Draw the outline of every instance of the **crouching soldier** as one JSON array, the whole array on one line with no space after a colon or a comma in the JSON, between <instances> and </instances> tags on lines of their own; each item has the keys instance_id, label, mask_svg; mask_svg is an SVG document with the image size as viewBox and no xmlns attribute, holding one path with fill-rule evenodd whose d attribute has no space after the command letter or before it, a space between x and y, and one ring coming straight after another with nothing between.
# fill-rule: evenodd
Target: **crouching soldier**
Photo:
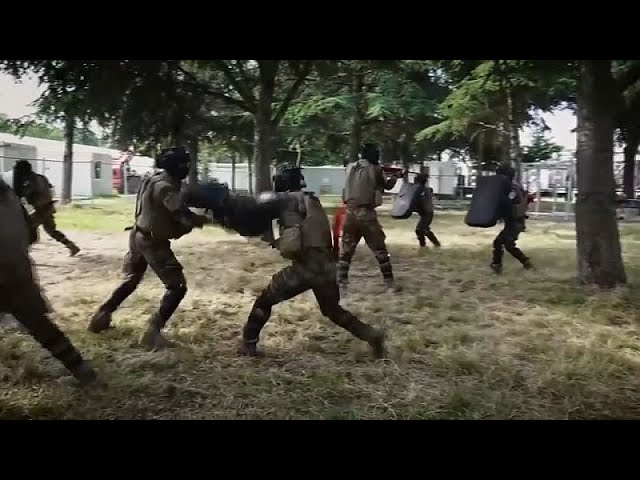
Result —
<instances>
[{"instance_id":1,"label":"crouching soldier","mask_svg":"<svg viewBox=\"0 0 640 480\"><path fill-rule=\"evenodd\" d=\"M37 237L26 212L15 192L0 178L0 253L0 313L10 313L31 335L38 342L66 367L81 384L93 383L97 377L96 372L82 356L66 336L48 316L51 309L43 295L35 277L33 267L28 253L29 245L35 241Z\"/></svg>"},{"instance_id":2,"label":"crouching soldier","mask_svg":"<svg viewBox=\"0 0 640 480\"><path fill-rule=\"evenodd\" d=\"M425 174L419 174L416 178L416 183L420 186L415 198L415 211L419 214L420 218L416 227L415 231L420 247L426 247L426 242L425 237L429 239L438 249L441 245L437 237L432 231L430 227L434 216L433 193L433 189L425 184L429 177Z\"/></svg>"},{"instance_id":3,"label":"crouching soldier","mask_svg":"<svg viewBox=\"0 0 640 480\"><path fill-rule=\"evenodd\" d=\"M243 330L243 338L239 353L252 356L258 355L257 345L261 330L269 319L273 306L311 289L315 296L323 315L358 338L369 343L376 357L384 357L384 333L362 322L354 315L339 305L340 295L336 277L335 257L332 252L332 234L329 220L318 198L311 193L300 191L304 183L299 167L279 173L274 180L274 190L278 193L262 195L261 202L277 202L281 212L279 219L280 235L275 244L283 257L292 260L292 264L274 275L270 282L256 299Z\"/></svg>"},{"instance_id":4,"label":"crouching soldier","mask_svg":"<svg viewBox=\"0 0 640 480\"><path fill-rule=\"evenodd\" d=\"M505 249L527 269L532 269L533 266L530 260L516 245L519 235L525 231L525 222L527 217L528 199L527 195L524 189L515 179L515 171L512 167L503 165L496 169L496 174L506 176L509 180L512 187L505 192L506 199L503 219L504 221L504 228L495 239L493 243L493 257L491 265L492 270L498 274L502 272L502 263Z\"/></svg>"},{"instance_id":5,"label":"crouching soldier","mask_svg":"<svg viewBox=\"0 0 640 480\"><path fill-rule=\"evenodd\" d=\"M69 249L71 256L75 256L81 250L61 232L57 228L54 216L56 212L51 191L52 186L46 177L33 172L31 164L25 160L19 160L14 167L14 188L18 196L24 199L35 209L30 218L34 228L42 225L44 230L49 236Z\"/></svg>"},{"instance_id":6,"label":"crouching soldier","mask_svg":"<svg viewBox=\"0 0 640 480\"><path fill-rule=\"evenodd\" d=\"M166 151L156 164L164 170L147 177L142 181L137 195L134 225L129 236L129 250L125 257L123 268L125 279L116 289L108 300L100 307L91 320L88 329L96 334L109 328L112 320L112 314L128 296L132 294L141 281L148 267L152 269L165 286L166 290L158 309L151 317L144 333L141 338L141 343L151 349L160 349L171 345L161 332L187 292L187 285L182 266L171 249L170 241L191 232L194 227L201 228L206 221L206 217L192 213L182 201L180 192L182 180L186 178L190 164L190 154L183 148L173 148Z\"/></svg>"}]
</instances>

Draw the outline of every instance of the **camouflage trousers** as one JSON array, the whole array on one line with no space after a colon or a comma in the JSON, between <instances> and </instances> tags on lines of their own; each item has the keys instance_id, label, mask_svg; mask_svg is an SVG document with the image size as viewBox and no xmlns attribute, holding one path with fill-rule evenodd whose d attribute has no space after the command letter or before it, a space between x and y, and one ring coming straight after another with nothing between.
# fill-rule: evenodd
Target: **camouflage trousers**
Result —
<instances>
[{"instance_id":1,"label":"camouflage trousers","mask_svg":"<svg viewBox=\"0 0 640 480\"><path fill-rule=\"evenodd\" d=\"M257 343L262 329L271 316L272 306L294 297L308 290L312 290L323 315L358 338L367 341L372 338L375 333L374 328L362 322L354 315L339 305L340 297L339 289L336 280L336 269L332 253L321 249L310 249L305 251L301 260L295 261L289 266L275 274L267 286L256 299L243 330L243 340L248 343Z\"/></svg>"},{"instance_id":2,"label":"camouflage trousers","mask_svg":"<svg viewBox=\"0 0 640 480\"><path fill-rule=\"evenodd\" d=\"M425 237L429 239L435 246L440 246L440 243L438 239L431 229L430 226L433 220L434 212L429 212L419 216L420 218L416 226L415 231L419 243L422 247L426 246L426 242Z\"/></svg>"},{"instance_id":3,"label":"camouflage trousers","mask_svg":"<svg viewBox=\"0 0 640 480\"><path fill-rule=\"evenodd\" d=\"M345 284L348 282L348 274L351 261L361 238L364 238L367 245L373 253L378 261L381 273L385 280L393 280L393 275L392 268L389 254L385 242L386 236L379 222L375 208L366 208L347 209L344 222L342 237L340 248L338 270L338 279L340 283Z\"/></svg>"},{"instance_id":4,"label":"camouflage trousers","mask_svg":"<svg viewBox=\"0 0 640 480\"><path fill-rule=\"evenodd\" d=\"M187 292L187 283L183 272L183 268L172 251L168 240L157 240L135 229L130 232L129 243L129 250L125 256L123 266L124 280L114 291L109 299L101 306L101 310L112 313L133 293L143 278L149 266L165 286L166 290L156 314L152 317L152 321L158 329L163 328L177 308Z\"/></svg>"},{"instance_id":5,"label":"camouflage trousers","mask_svg":"<svg viewBox=\"0 0 640 480\"><path fill-rule=\"evenodd\" d=\"M35 211L30 217L33 228L37 229L41 225L46 233L55 240L70 249L74 248L74 244L60 231L57 228L54 216L55 210L53 206L49 206Z\"/></svg>"},{"instance_id":6,"label":"camouflage trousers","mask_svg":"<svg viewBox=\"0 0 640 480\"><path fill-rule=\"evenodd\" d=\"M25 327L32 337L46 349L71 372L83 362L83 358L67 337L48 316L52 309L43 295L35 277L30 259L26 256L10 265L0 265L0 312L10 314Z\"/></svg>"},{"instance_id":7,"label":"camouflage trousers","mask_svg":"<svg viewBox=\"0 0 640 480\"><path fill-rule=\"evenodd\" d=\"M505 249L515 258L523 264L528 261L528 258L516 245L519 235L525 230L525 219L514 219L512 220L505 220L505 224L503 229L494 240L493 245L493 256L492 263L501 266Z\"/></svg>"}]
</instances>

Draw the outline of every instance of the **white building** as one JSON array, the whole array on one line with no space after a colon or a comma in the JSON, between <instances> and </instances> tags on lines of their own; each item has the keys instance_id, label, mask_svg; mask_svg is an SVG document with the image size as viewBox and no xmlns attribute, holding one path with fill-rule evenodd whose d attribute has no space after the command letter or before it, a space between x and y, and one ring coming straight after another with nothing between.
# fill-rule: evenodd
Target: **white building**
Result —
<instances>
[{"instance_id":1,"label":"white building","mask_svg":"<svg viewBox=\"0 0 640 480\"><path fill-rule=\"evenodd\" d=\"M12 169L17 160L25 159L31 163L35 172L45 175L53 186L55 193L59 195L62 190L64 146L65 142L31 137L20 137L0 132L0 171L5 179L10 181ZM113 168L119 166L120 151L113 149L85 145L73 144L72 198L92 198L98 196L113 195ZM154 162L152 158L135 156L131 162L131 170L141 174L153 169Z\"/></svg>"}]
</instances>

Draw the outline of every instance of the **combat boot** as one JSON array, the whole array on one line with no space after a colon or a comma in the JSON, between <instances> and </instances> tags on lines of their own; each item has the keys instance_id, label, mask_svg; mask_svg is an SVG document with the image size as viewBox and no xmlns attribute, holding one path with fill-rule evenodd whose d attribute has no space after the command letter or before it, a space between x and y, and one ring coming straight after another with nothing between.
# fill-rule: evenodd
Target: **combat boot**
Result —
<instances>
[{"instance_id":1,"label":"combat boot","mask_svg":"<svg viewBox=\"0 0 640 480\"><path fill-rule=\"evenodd\" d=\"M101 332L110 328L112 320L112 314L106 310L100 308L93 316L90 321L88 328L89 331L97 334Z\"/></svg>"},{"instance_id":2,"label":"combat boot","mask_svg":"<svg viewBox=\"0 0 640 480\"><path fill-rule=\"evenodd\" d=\"M169 341L161 332L162 326L165 324L161 320L160 316L156 313L150 318L147 328L140 338L139 344L153 351L165 349L174 346L173 342Z\"/></svg>"},{"instance_id":3,"label":"combat boot","mask_svg":"<svg viewBox=\"0 0 640 480\"><path fill-rule=\"evenodd\" d=\"M367 342L370 346L374 357L380 359L385 357L387 353L385 346L385 335L384 331L376 329L370 336Z\"/></svg>"},{"instance_id":4,"label":"combat boot","mask_svg":"<svg viewBox=\"0 0 640 480\"><path fill-rule=\"evenodd\" d=\"M73 242L69 242L69 243L67 246L70 252L70 256L72 257L76 255L80 252L80 248L74 243Z\"/></svg>"},{"instance_id":5,"label":"combat boot","mask_svg":"<svg viewBox=\"0 0 640 480\"><path fill-rule=\"evenodd\" d=\"M522 261L523 268L526 270L532 270L535 268L529 259L525 259L527 260Z\"/></svg>"},{"instance_id":6,"label":"combat boot","mask_svg":"<svg viewBox=\"0 0 640 480\"><path fill-rule=\"evenodd\" d=\"M496 263L491 263L490 268L497 274L501 274L502 272L502 264Z\"/></svg>"},{"instance_id":7,"label":"combat boot","mask_svg":"<svg viewBox=\"0 0 640 480\"><path fill-rule=\"evenodd\" d=\"M393 293L397 293L402 291L402 287L396 283L394 277L386 277L383 279L385 287L388 291Z\"/></svg>"},{"instance_id":8,"label":"combat boot","mask_svg":"<svg viewBox=\"0 0 640 480\"><path fill-rule=\"evenodd\" d=\"M421 247L426 247L426 242L425 237L419 236L418 236L418 240L420 248Z\"/></svg>"},{"instance_id":9,"label":"combat boot","mask_svg":"<svg viewBox=\"0 0 640 480\"><path fill-rule=\"evenodd\" d=\"M257 349L257 341L250 341L243 339L238 349L238 354L251 357L263 357L264 355L262 351Z\"/></svg>"},{"instance_id":10,"label":"combat boot","mask_svg":"<svg viewBox=\"0 0 640 480\"><path fill-rule=\"evenodd\" d=\"M75 379L79 382L81 386L85 386L93 383L97 381L98 377L96 372L91 366L88 361L82 361L78 366L70 370Z\"/></svg>"}]
</instances>

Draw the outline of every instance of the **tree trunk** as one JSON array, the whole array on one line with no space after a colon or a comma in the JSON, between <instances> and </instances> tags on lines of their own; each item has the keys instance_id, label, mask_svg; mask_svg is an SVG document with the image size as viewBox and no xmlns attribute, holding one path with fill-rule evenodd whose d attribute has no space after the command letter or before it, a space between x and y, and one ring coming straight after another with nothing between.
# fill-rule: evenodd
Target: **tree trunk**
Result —
<instances>
[{"instance_id":1,"label":"tree trunk","mask_svg":"<svg viewBox=\"0 0 640 480\"><path fill-rule=\"evenodd\" d=\"M623 177L624 191L626 198L635 198L636 157L640 143L640 129L636 129L629 132L626 144L624 150L624 172Z\"/></svg>"},{"instance_id":2,"label":"tree trunk","mask_svg":"<svg viewBox=\"0 0 640 480\"><path fill-rule=\"evenodd\" d=\"M408 135L403 134L399 140L401 161L405 171L404 180L407 181L408 179L408 171L411 165L413 159L411 155L411 146Z\"/></svg>"},{"instance_id":3,"label":"tree trunk","mask_svg":"<svg viewBox=\"0 0 640 480\"><path fill-rule=\"evenodd\" d=\"M389 140L385 140L382 145L381 152L381 164L389 164L393 162L393 143Z\"/></svg>"},{"instance_id":4,"label":"tree trunk","mask_svg":"<svg viewBox=\"0 0 640 480\"><path fill-rule=\"evenodd\" d=\"M611 60L583 60L581 64L578 89L577 138L577 186L576 219L578 280L584 284L610 288L626 283L626 276L622 258L616 211L615 185L613 171L614 97L616 93L611 70Z\"/></svg>"},{"instance_id":5,"label":"tree trunk","mask_svg":"<svg viewBox=\"0 0 640 480\"><path fill-rule=\"evenodd\" d=\"M236 189L236 153L232 151L231 158L232 166L232 170L231 175L232 173L231 184L231 189L234 193Z\"/></svg>"},{"instance_id":6,"label":"tree trunk","mask_svg":"<svg viewBox=\"0 0 640 480\"><path fill-rule=\"evenodd\" d=\"M271 173L271 166L276 154L276 141L277 127L273 117L273 104L275 89L275 79L277 71L277 60L260 60L260 86L255 117L254 143L255 143L254 159L256 171L256 194L272 190Z\"/></svg>"},{"instance_id":7,"label":"tree trunk","mask_svg":"<svg viewBox=\"0 0 640 480\"><path fill-rule=\"evenodd\" d=\"M64 127L65 145L63 159L63 181L61 199L61 203L66 204L71 202L72 196L73 161L73 148L75 128L75 117L69 113L67 113L65 119L65 129Z\"/></svg>"},{"instance_id":8,"label":"tree trunk","mask_svg":"<svg viewBox=\"0 0 640 480\"><path fill-rule=\"evenodd\" d=\"M253 196L254 189L253 186L253 161L252 156L248 156L247 158L248 166L248 191L249 195Z\"/></svg>"},{"instance_id":9,"label":"tree trunk","mask_svg":"<svg viewBox=\"0 0 640 480\"><path fill-rule=\"evenodd\" d=\"M198 182L199 147L197 139L190 143L189 152L190 150L191 161L190 168L188 176L188 183L191 185L196 185Z\"/></svg>"},{"instance_id":10,"label":"tree trunk","mask_svg":"<svg viewBox=\"0 0 640 480\"><path fill-rule=\"evenodd\" d=\"M358 161L360 149L362 145L362 129L365 115L364 98L364 74L359 72L354 74L352 84L352 93L354 101L354 107L351 127L350 144L349 162L353 162Z\"/></svg>"},{"instance_id":11,"label":"tree trunk","mask_svg":"<svg viewBox=\"0 0 640 480\"><path fill-rule=\"evenodd\" d=\"M507 78L506 85L506 93L508 117L509 151L508 149L511 164L516 171L516 179L520 181L521 174L522 152L519 135L519 126L515 119L515 109L513 101L513 94L510 82Z\"/></svg>"}]
</instances>

